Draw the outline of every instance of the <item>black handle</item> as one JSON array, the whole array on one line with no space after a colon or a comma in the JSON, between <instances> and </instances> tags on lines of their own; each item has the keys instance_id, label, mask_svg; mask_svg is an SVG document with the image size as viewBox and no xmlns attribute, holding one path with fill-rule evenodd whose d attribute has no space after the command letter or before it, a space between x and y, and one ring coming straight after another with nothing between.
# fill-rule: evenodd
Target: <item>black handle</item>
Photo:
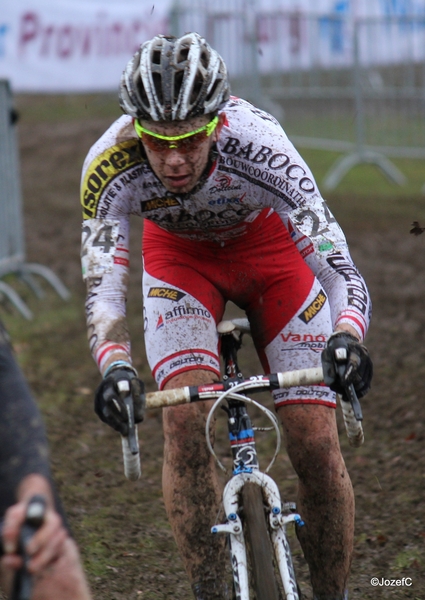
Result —
<instances>
[{"instance_id":1,"label":"black handle","mask_svg":"<svg viewBox=\"0 0 425 600\"><path fill-rule=\"evenodd\" d=\"M44 497L40 495L34 495L30 500L27 507L26 516L25 520L21 528L18 546L18 551L23 559L23 566L17 572L15 576L10 600L30 600L32 592L32 577L27 568L30 559L26 551L26 547L33 536L42 524L44 520L46 508L46 501Z\"/></svg>"}]
</instances>

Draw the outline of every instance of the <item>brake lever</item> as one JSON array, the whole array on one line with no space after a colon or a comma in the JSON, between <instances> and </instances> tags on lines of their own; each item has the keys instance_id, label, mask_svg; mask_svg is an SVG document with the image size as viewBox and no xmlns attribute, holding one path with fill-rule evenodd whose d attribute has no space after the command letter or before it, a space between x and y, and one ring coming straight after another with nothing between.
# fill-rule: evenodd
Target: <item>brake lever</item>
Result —
<instances>
[{"instance_id":1,"label":"brake lever","mask_svg":"<svg viewBox=\"0 0 425 600\"><path fill-rule=\"evenodd\" d=\"M362 421L363 418L361 406L358 398L353 384L350 384L346 386L345 385L342 395L343 400L350 403L353 410L353 413L357 421ZM345 363L348 358L348 353L347 348L341 347L335 350L335 359L338 364L337 367L338 375L342 381L344 375L345 367Z\"/></svg>"},{"instance_id":2,"label":"brake lever","mask_svg":"<svg viewBox=\"0 0 425 600\"><path fill-rule=\"evenodd\" d=\"M129 382L126 380L118 381L118 387L120 395L126 409L128 418L128 432L127 436L121 436L124 466L124 471L127 478L134 481L140 478L141 474L140 458L137 426L135 422L133 401Z\"/></svg>"},{"instance_id":3,"label":"brake lever","mask_svg":"<svg viewBox=\"0 0 425 600\"><path fill-rule=\"evenodd\" d=\"M118 387L120 394L122 400L126 409L128 418L128 433L127 438L130 451L133 455L139 453L139 448L137 438L137 433L135 420L134 415L134 409L133 400L130 391L130 386L128 381L124 380L118 382Z\"/></svg>"},{"instance_id":4,"label":"brake lever","mask_svg":"<svg viewBox=\"0 0 425 600\"><path fill-rule=\"evenodd\" d=\"M343 401L350 402L352 407L354 415L357 421L362 421L363 418L361 406L358 398L353 384L351 384L344 388L342 396Z\"/></svg>"}]
</instances>

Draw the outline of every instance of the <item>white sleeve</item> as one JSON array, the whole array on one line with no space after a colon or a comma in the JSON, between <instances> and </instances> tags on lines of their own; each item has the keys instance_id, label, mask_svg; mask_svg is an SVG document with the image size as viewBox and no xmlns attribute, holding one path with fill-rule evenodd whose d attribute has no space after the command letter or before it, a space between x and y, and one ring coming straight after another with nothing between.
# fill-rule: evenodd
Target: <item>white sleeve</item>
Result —
<instances>
[{"instance_id":1,"label":"white sleeve","mask_svg":"<svg viewBox=\"0 0 425 600\"><path fill-rule=\"evenodd\" d=\"M129 220L126 216L118 219L90 219L83 222L81 255L83 275L87 285L86 312L86 317L90 347L94 359L102 373L106 363L110 362L111 356L116 356L131 363L130 349L130 339L126 319L126 303L129 269Z\"/></svg>"},{"instance_id":2,"label":"white sleeve","mask_svg":"<svg viewBox=\"0 0 425 600\"><path fill-rule=\"evenodd\" d=\"M371 313L371 301L365 281L352 260L346 240L343 232L324 201L319 195L314 199L298 208L287 215L287 227L299 251L318 279L322 284L330 303L333 326L335 328L338 324L347 323L355 329L363 341L369 325Z\"/></svg>"}]
</instances>

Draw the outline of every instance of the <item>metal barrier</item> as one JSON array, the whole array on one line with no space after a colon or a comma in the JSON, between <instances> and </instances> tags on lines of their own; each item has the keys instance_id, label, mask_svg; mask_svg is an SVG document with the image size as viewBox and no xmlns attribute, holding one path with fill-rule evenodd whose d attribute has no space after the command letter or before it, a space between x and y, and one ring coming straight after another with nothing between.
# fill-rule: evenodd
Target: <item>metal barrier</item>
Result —
<instances>
[{"instance_id":1,"label":"metal barrier","mask_svg":"<svg viewBox=\"0 0 425 600\"><path fill-rule=\"evenodd\" d=\"M213 4L201 0L180 0L175 3L171 20L173 33L180 35L189 30L199 31L221 53L227 64L234 92L275 115L281 122L290 138L297 146L337 151L345 154L332 167L325 179L324 188L333 189L352 167L360 163L371 163L377 166L388 179L402 186L406 179L389 158L395 157L425 159L425 16L408 16L355 18L350 14L315 15L293 11L261 10L256 0L216 0Z\"/></svg>"},{"instance_id":2,"label":"metal barrier","mask_svg":"<svg viewBox=\"0 0 425 600\"><path fill-rule=\"evenodd\" d=\"M8 81L0 79L0 230L0 298L9 300L25 318L31 319L33 315L27 305L13 288L3 280L7 276L13 274L25 283L39 298L43 297L43 291L33 275L40 276L46 280L65 301L70 297L70 293L55 274L48 268L39 264L26 262L23 228L19 162L16 137L15 124L17 116L13 107L11 91Z\"/></svg>"}]
</instances>

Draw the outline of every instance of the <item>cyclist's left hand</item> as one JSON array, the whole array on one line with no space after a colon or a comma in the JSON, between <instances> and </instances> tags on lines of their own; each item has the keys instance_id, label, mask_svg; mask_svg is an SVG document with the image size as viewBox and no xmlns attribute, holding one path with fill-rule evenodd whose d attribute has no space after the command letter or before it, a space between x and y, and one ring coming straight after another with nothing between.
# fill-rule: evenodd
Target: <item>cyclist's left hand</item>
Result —
<instances>
[{"instance_id":1,"label":"cyclist's left hand","mask_svg":"<svg viewBox=\"0 0 425 600\"><path fill-rule=\"evenodd\" d=\"M369 391L373 374L373 365L367 348L357 340L354 336L342 330L331 335L321 356L324 375L324 382L335 392L342 394L345 388L352 383L359 399Z\"/></svg>"}]
</instances>

